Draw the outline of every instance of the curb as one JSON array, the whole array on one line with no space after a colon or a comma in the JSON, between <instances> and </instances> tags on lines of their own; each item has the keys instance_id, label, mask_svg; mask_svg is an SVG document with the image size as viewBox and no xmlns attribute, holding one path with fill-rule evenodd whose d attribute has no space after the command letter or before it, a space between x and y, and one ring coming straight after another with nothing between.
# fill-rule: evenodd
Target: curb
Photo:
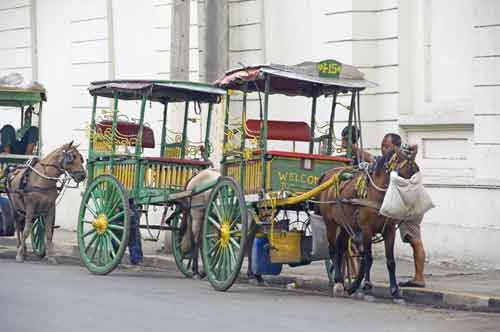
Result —
<instances>
[{"instance_id":1,"label":"curb","mask_svg":"<svg viewBox=\"0 0 500 332\"><path fill-rule=\"evenodd\" d=\"M415 288L402 288L402 295L405 303L430 306L449 309L474 311L479 312L500 313L500 297L493 297L477 294L456 292L443 290ZM281 276L267 276L266 281L270 286L275 287L299 290L319 291L331 294L331 287L327 278L307 278L295 276L279 275ZM78 246L71 244L60 244L57 248L59 252L58 259L62 264L81 265L80 260ZM151 268L166 269L171 268L175 263L174 259L171 255L165 256L154 256L144 256L144 258L142 266ZM4 238L0 238L0 258L11 259L15 257L15 239ZM371 296L376 298L387 300L392 300L389 289L389 285L381 283L374 283ZM246 273L241 272L237 282L247 282ZM128 253L126 253L123 260L128 261ZM30 255L27 261L36 261ZM368 301L370 297L364 297Z\"/></svg>"}]
</instances>

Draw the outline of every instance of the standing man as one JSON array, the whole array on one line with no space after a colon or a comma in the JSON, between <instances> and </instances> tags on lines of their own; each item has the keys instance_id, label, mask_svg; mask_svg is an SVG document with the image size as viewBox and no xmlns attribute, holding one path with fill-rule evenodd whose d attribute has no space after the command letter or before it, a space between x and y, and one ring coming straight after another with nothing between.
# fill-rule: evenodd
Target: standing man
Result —
<instances>
[{"instance_id":1,"label":"standing man","mask_svg":"<svg viewBox=\"0 0 500 332\"><path fill-rule=\"evenodd\" d=\"M425 287L424 273L425 253L423 243L421 237L421 224L423 216L416 219L403 221L400 225L399 229L402 241L410 244L413 250L415 273L415 275L413 279L398 284L402 287ZM401 148L401 138L398 134L390 133L384 136L381 147L382 154L385 154L396 147ZM417 154L417 145L411 146L412 154Z\"/></svg>"}]
</instances>

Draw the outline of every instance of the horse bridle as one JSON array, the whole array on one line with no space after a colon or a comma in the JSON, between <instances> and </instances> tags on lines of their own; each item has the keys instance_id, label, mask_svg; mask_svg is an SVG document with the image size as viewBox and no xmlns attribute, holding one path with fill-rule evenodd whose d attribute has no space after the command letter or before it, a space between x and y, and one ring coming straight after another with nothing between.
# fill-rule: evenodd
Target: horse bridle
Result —
<instances>
[{"instance_id":1,"label":"horse bridle","mask_svg":"<svg viewBox=\"0 0 500 332\"><path fill-rule=\"evenodd\" d=\"M399 177L400 175L400 170L409 162L409 168L410 174L413 174L413 169L414 167L418 170L416 163L411 157L411 151L408 145L404 144L401 149L401 153L405 160L401 162L398 162L399 158L399 154L394 150L393 155L384 165L384 172L386 176L384 183L385 188L381 188L376 185L370 173L369 164L363 166L360 162L361 169L364 170L366 175L370 181L372 186L377 190L383 192L387 191L390 179L390 173L394 170Z\"/></svg>"},{"instance_id":2,"label":"horse bridle","mask_svg":"<svg viewBox=\"0 0 500 332\"><path fill-rule=\"evenodd\" d=\"M62 180L63 184L64 183L66 182L68 177L69 177L76 181L74 173L67 170L68 165L72 163L75 159L75 158L70 149L67 149L63 150L63 160L58 164L45 163L40 161L39 164L43 166L44 167L51 167L55 168L62 173L65 174L65 179ZM38 171L37 174L43 178L53 180L60 180L59 178L48 177L44 175L38 174Z\"/></svg>"}]
</instances>

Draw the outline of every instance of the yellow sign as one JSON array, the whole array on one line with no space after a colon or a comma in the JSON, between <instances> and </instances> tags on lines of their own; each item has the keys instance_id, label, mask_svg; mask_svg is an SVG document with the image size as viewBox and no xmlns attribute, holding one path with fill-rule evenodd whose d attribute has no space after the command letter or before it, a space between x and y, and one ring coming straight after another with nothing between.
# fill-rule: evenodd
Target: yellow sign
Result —
<instances>
[{"instance_id":1,"label":"yellow sign","mask_svg":"<svg viewBox=\"0 0 500 332\"><path fill-rule=\"evenodd\" d=\"M314 175L308 175L303 173L293 172L289 171L283 172L278 171L278 175L280 183L282 188L286 188L288 184L293 185L305 185L309 186L318 184L319 177Z\"/></svg>"}]
</instances>

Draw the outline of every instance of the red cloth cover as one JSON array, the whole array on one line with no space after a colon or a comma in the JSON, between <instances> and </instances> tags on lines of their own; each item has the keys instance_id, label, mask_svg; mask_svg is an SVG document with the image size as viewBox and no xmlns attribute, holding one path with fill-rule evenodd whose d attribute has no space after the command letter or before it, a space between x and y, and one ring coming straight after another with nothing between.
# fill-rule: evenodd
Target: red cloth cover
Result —
<instances>
[{"instance_id":1,"label":"red cloth cover","mask_svg":"<svg viewBox=\"0 0 500 332\"><path fill-rule=\"evenodd\" d=\"M122 121L117 121L117 130L119 134L129 138L136 138L139 130L139 124L134 122ZM150 127L144 126L143 130L143 134L142 147L147 148L154 148L155 146L154 132ZM96 130L99 132L103 132L107 129L112 127L112 120L104 120L96 123Z\"/></svg>"},{"instance_id":2,"label":"red cloth cover","mask_svg":"<svg viewBox=\"0 0 500 332\"><path fill-rule=\"evenodd\" d=\"M295 141L300 141L309 142L311 138L310 128L308 124L304 122L288 121L268 120L268 140ZM249 119L245 121L249 132L248 134L252 136L259 136L260 132L260 126L261 120Z\"/></svg>"}]
</instances>

